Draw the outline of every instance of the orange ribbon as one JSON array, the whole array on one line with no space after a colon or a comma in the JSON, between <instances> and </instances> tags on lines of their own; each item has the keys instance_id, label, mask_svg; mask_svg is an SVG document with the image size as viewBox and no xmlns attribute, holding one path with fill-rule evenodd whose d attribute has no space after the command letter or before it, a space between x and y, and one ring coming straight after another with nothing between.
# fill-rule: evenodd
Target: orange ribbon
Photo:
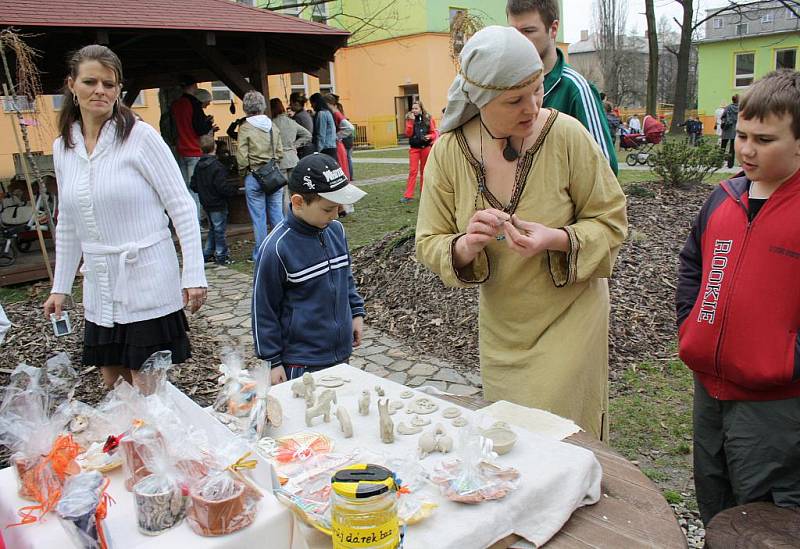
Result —
<instances>
[{"instance_id":1,"label":"orange ribbon","mask_svg":"<svg viewBox=\"0 0 800 549\"><path fill-rule=\"evenodd\" d=\"M22 476L23 492L30 494L39 505L26 506L17 510L22 520L18 523L9 525L9 527L33 523L40 519L56 505L60 498L65 477L76 472L74 459L80 452L80 448L74 441L71 435L60 435L55 441L49 454L39 459L34 467ZM38 518L33 514L39 510ZM51 471L56 478L50 478Z\"/></svg>"},{"instance_id":2,"label":"orange ribbon","mask_svg":"<svg viewBox=\"0 0 800 549\"><path fill-rule=\"evenodd\" d=\"M100 523L106 518L108 505L116 502L111 495L106 491L110 483L110 479L106 477L101 493L100 502L96 510L95 516L96 518L96 527L100 545L100 549L108 549L108 544L105 536L104 529Z\"/></svg>"}]
</instances>

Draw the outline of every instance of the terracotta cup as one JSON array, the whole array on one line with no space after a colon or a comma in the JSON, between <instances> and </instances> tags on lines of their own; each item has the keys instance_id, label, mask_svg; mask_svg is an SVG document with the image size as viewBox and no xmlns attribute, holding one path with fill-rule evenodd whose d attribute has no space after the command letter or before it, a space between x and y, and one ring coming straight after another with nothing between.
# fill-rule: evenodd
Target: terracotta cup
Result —
<instances>
[{"instance_id":1,"label":"terracotta cup","mask_svg":"<svg viewBox=\"0 0 800 549\"><path fill-rule=\"evenodd\" d=\"M203 498L196 486L191 492L192 505L189 511L191 523L197 533L206 536L218 536L228 534L250 525L254 518L254 511L246 506L247 498L244 485L237 482L235 494L231 497L223 500L213 501Z\"/></svg>"},{"instance_id":2,"label":"terracotta cup","mask_svg":"<svg viewBox=\"0 0 800 549\"><path fill-rule=\"evenodd\" d=\"M32 470L36 464L36 460L24 457L16 457L12 459L14 464L18 479L18 495L23 499L34 501L33 495L26 487L26 481Z\"/></svg>"}]
</instances>

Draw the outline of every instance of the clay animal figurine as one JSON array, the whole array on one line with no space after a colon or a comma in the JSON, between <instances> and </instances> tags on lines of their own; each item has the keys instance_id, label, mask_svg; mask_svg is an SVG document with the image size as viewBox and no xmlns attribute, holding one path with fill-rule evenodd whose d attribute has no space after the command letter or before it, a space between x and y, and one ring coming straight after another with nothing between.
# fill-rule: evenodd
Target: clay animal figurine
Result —
<instances>
[{"instance_id":1,"label":"clay animal figurine","mask_svg":"<svg viewBox=\"0 0 800 549\"><path fill-rule=\"evenodd\" d=\"M351 438L353 435L353 428L351 420L349 414L346 409L342 406L337 406L336 416L340 424L341 429L345 438Z\"/></svg>"},{"instance_id":2,"label":"clay animal figurine","mask_svg":"<svg viewBox=\"0 0 800 549\"><path fill-rule=\"evenodd\" d=\"M316 389L316 387L313 376L309 373L305 373L302 377L302 379L294 382L291 387L292 393L295 398L305 397L309 391L313 393Z\"/></svg>"},{"instance_id":3,"label":"clay animal figurine","mask_svg":"<svg viewBox=\"0 0 800 549\"><path fill-rule=\"evenodd\" d=\"M379 397L383 397L385 396L385 392L383 388L381 386L377 385L375 386L375 390L377 394Z\"/></svg>"},{"instance_id":4,"label":"clay animal figurine","mask_svg":"<svg viewBox=\"0 0 800 549\"><path fill-rule=\"evenodd\" d=\"M402 421L398 424L397 431L398 433L404 435L411 435L416 434L422 431L422 426L408 426Z\"/></svg>"},{"instance_id":5,"label":"clay animal figurine","mask_svg":"<svg viewBox=\"0 0 800 549\"><path fill-rule=\"evenodd\" d=\"M336 403L337 399L335 391L326 388L320 395L316 405L313 407L306 410L305 417L307 427L311 427L315 417L322 415L324 422L330 422L331 412L330 408L332 403Z\"/></svg>"},{"instance_id":6,"label":"clay animal figurine","mask_svg":"<svg viewBox=\"0 0 800 549\"><path fill-rule=\"evenodd\" d=\"M369 390L363 390L358 402L358 411L360 415L365 416L369 415L369 411L371 398L371 394Z\"/></svg>"},{"instance_id":7,"label":"clay animal figurine","mask_svg":"<svg viewBox=\"0 0 800 549\"><path fill-rule=\"evenodd\" d=\"M453 445L453 441L451 437L447 435L441 424L437 424L434 428L426 432L421 435L418 443L420 452L420 457L423 458L433 452L448 453L452 450Z\"/></svg>"},{"instance_id":8,"label":"clay animal figurine","mask_svg":"<svg viewBox=\"0 0 800 549\"><path fill-rule=\"evenodd\" d=\"M388 398L383 400L379 399L378 401L379 417L379 422L381 439L383 443L390 444L394 442L394 424L390 416L388 406L389 402Z\"/></svg>"},{"instance_id":9,"label":"clay animal figurine","mask_svg":"<svg viewBox=\"0 0 800 549\"><path fill-rule=\"evenodd\" d=\"M316 403L316 395L314 390L309 390L307 387L304 395L305 403L307 409L314 407Z\"/></svg>"}]
</instances>

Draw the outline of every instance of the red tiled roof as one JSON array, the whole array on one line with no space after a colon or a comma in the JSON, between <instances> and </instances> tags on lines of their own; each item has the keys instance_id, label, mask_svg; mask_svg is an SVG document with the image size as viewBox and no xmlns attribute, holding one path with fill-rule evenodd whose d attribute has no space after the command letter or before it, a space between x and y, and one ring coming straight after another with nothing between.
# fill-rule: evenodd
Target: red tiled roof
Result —
<instances>
[{"instance_id":1,"label":"red tiled roof","mask_svg":"<svg viewBox=\"0 0 800 549\"><path fill-rule=\"evenodd\" d=\"M265 33L347 35L347 31L308 21L296 17L234 3L229 0L139 0L132 2L113 0L0 0L0 26L29 27L80 27L195 30Z\"/></svg>"}]
</instances>

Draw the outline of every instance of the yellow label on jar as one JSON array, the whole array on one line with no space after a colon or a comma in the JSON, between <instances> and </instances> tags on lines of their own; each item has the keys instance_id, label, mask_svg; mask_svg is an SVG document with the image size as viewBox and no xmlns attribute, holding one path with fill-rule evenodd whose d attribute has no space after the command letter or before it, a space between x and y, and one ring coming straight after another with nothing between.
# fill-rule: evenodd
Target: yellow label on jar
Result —
<instances>
[{"instance_id":1,"label":"yellow label on jar","mask_svg":"<svg viewBox=\"0 0 800 549\"><path fill-rule=\"evenodd\" d=\"M349 525L333 520L332 525L333 549L378 548L395 548L399 543L399 523L396 516L390 520L375 526L355 528Z\"/></svg>"}]
</instances>

